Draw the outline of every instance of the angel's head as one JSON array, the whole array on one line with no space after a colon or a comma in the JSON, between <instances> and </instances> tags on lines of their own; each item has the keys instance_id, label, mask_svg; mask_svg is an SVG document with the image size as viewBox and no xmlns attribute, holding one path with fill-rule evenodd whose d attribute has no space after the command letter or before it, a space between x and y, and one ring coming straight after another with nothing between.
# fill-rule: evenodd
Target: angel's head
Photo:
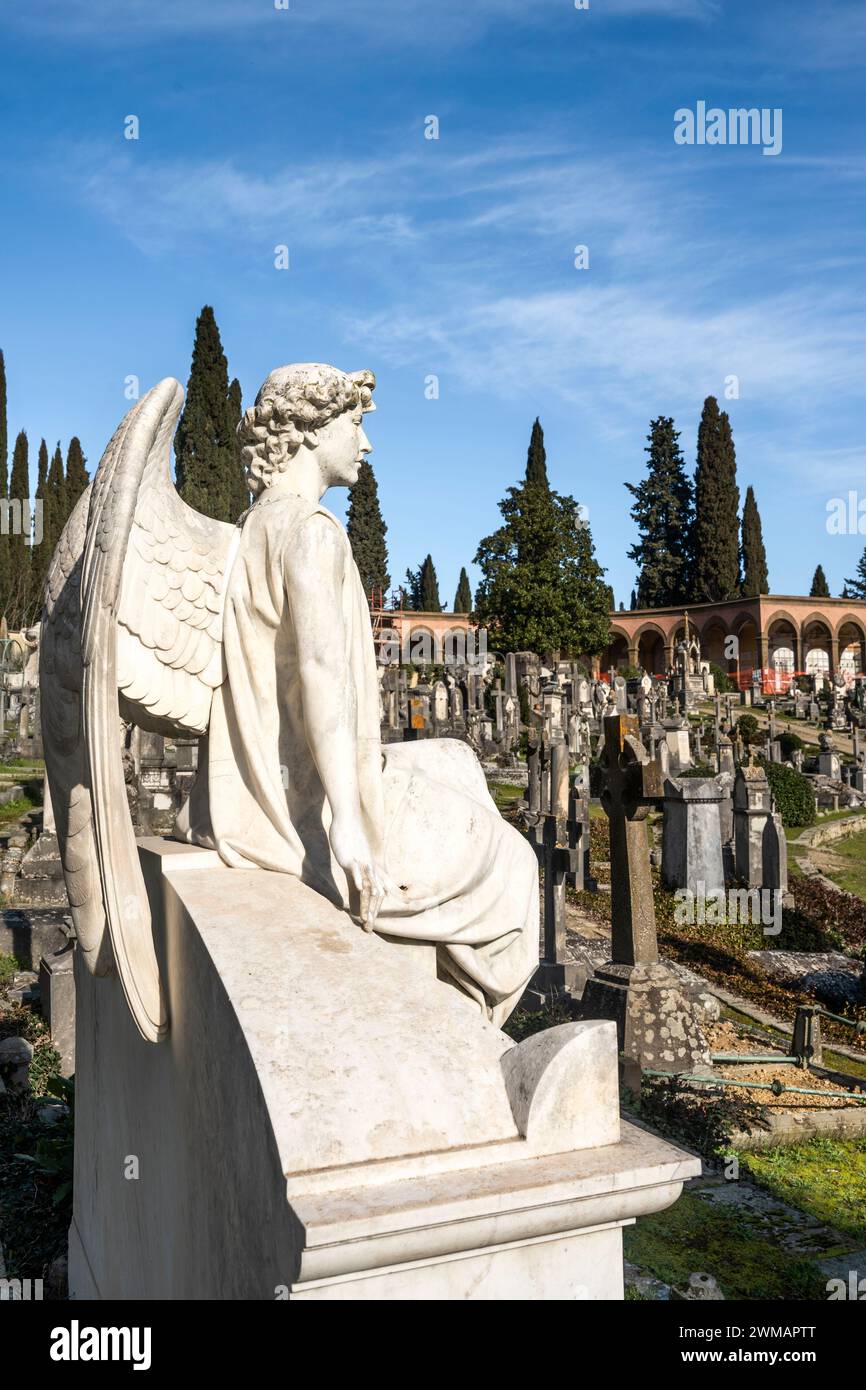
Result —
<instances>
[{"instance_id":1,"label":"angel's head","mask_svg":"<svg viewBox=\"0 0 866 1390\"><path fill-rule=\"evenodd\" d=\"M271 372L261 387L254 405L246 411L237 430L249 489L256 497L289 469L300 450L313 450L323 487L352 485L357 479L360 464L372 448L363 429L363 414L376 409L371 396L376 382L371 371L345 373L324 364L306 363L281 367Z\"/></svg>"}]
</instances>

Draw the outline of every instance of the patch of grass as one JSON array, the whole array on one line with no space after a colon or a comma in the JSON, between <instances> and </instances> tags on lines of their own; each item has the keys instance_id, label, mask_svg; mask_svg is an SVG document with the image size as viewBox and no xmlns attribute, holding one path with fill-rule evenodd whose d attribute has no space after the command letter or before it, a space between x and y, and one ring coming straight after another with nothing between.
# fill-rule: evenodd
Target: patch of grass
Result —
<instances>
[{"instance_id":1,"label":"patch of grass","mask_svg":"<svg viewBox=\"0 0 866 1390\"><path fill-rule=\"evenodd\" d=\"M11 984L12 980L15 975L21 968L20 964L14 956L0 953L0 991L2 991Z\"/></svg>"},{"instance_id":2,"label":"patch of grass","mask_svg":"<svg viewBox=\"0 0 866 1390\"><path fill-rule=\"evenodd\" d=\"M25 796L9 801L0 807L0 826L4 826L15 822L25 814L41 804L41 797L32 795L25 792Z\"/></svg>"},{"instance_id":3,"label":"patch of grass","mask_svg":"<svg viewBox=\"0 0 866 1390\"><path fill-rule=\"evenodd\" d=\"M866 831L858 831L850 836L829 846L834 856L846 861L846 867L832 865L821 870L843 890L866 900Z\"/></svg>"},{"instance_id":4,"label":"patch of grass","mask_svg":"<svg viewBox=\"0 0 866 1390\"><path fill-rule=\"evenodd\" d=\"M778 1198L860 1241L866 1239L866 1139L842 1139L819 1137L802 1144L738 1153L739 1162L761 1186Z\"/></svg>"},{"instance_id":5,"label":"patch of grass","mask_svg":"<svg viewBox=\"0 0 866 1390\"><path fill-rule=\"evenodd\" d=\"M496 782L492 782L487 785L497 808L501 811L526 797L526 787Z\"/></svg>"},{"instance_id":6,"label":"patch of grass","mask_svg":"<svg viewBox=\"0 0 866 1390\"><path fill-rule=\"evenodd\" d=\"M715 1277L728 1300L826 1300L826 1279L811 1260L780 1249L769 1226L741 1208L713 1203L688 1189L670 1209L640 1219L636 1225L624 1231L625 1258L669 1284L683 1289L693 1272L708 1272Z\"/></svg>"}]
</instances>

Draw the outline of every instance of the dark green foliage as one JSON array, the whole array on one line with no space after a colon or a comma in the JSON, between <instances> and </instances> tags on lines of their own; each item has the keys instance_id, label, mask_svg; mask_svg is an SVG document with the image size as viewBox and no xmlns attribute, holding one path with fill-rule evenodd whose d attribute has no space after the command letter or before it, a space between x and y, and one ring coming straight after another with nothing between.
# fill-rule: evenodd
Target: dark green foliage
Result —
<instances>
[{"instance_id":1,"label":"dark green foliage","mask_svg":"<svg viewBox=\"0 0 866 1390\"><path fill-rule=\"evenodd\" d=\"M68 447L66 465L65 492L65 502L66 512L64 518L64 524L79 498L87 488L89 481L89 477L86 467L86 460L83 454L79 439L74 435Z\"/></svg>"},{"instance_id":2,"label":"dark green foliage","mask_svg":"<svg viewBox=\"0 0 866 1390\"><path fill-rule=\"evenodd\" d=\"M549 483L546 467L546 453L544 445L543 430L537 417L532 428L530 443L528 450L525 481L529 483L535 483L548 487Z\"/></svg>"},{"instance_id":3,"label":"dark green foliage","mask_svg":"<svg viewBox=\"0 0 866 1390\"><path fill-rule=\"evenodd\" d=\"M789 760L794 751L804 749L805 745L801 737L792 731L785 731L780 734L779 739L780 748L782 755L785 760Z\"/></svg>"},{"instance_id":4,"label":"dark green foliage","mask_svg":"<svg viewBox=\"0 0 866 1390\"><path fill-rule=\"evenodd\" d=\"M708 397L704 405L698 435L697 465L695 479L694 563L692 593L692 602L716 602L739 596L740 590L739 549L739 492L736 481L736 459L729 418L725 412L720 412L716 398Z\"/></svg>"},{"instance_id":5,"label":"dark green foliage","mask_svg":"<svg viewBox=\"0 0 866 1390\"><path fill-rule=\"evenodd\" d=\"M8 585L5 611L9 628L14 629L26 625L29 619L31 552L29 537L20 531L13 535L10 526L10 533L3 543L8 547ZM24 508L30 496L28 442L26 433L22 430L18 435L14 446L8 496Z\"/></svg>"},{"instance_id":6,"label":"dark green foliage","mask_svg":"<svg viewBox=\"0 0 866 1390\"><path fill-rule=\"evenodd\" d=\"M630 607L631 611L635 611L638 607L636 595L634 588L631 592Z\"/></svg>"},{"instance_id":7,"label":"dark green foliage","mask_svg":"<svg viewBox=\"0 0 866 1390\"><path fill-rule=\"evenodd\" d=\"M494 634L494 642L503 650L559 651L569 655L598 654L609 641L609 607L612 597L596 558L590 530L577 502L550 489L545 479L510 487L500 506L504 525L481 541L475 559L483 574L475 598L475 617Z\"/></svg>"},{"instance_id":8,"label":"dark green foliage","mask_svg":"<svg viewBox=\"0 0 866 1390\"><path fill-rule=\"evenodd\" d=\"M468 576L464 566L461 570L456 594L454 602L454 613L469 614L472 610L472 595Z\"/></svg>"},{"instance_id":9,"label":"dark green foliage","mask_svg":"<svg viewBox=\"0 0 866 1390\"><path fill-rule=\"evenodd\" d=\"M242 390L238 379L234 378L229 386L228 403L231 437L235 454L235 465L232 476L233 482L231 509L233 519L239 517L250 505L251 500L240 455L240 445L237 435L237 429L243 414Z\"/></svg>"},{"instance_id":10,"label":"dark green foliage","mask_svg":"<svg viewBox=\"0 0 866 1390\"><path fill-rule=\"evenodd\" d=\"M198 511L220 520L234 522L247 503L241 503L238 477L240 466L235 430L239 405L237 389L230 395L227 365L212 307L205 306L197 319L194 348L185 404L175 439L177 487L184 500Z\"/></svg>"},{"instance_id":11,"label":"dark green foliage","mask_svg":"<svg viewBox=\"0 0 866 1390\"><path fill-rule=\"evenodd\" d=\"M637 485L627 483L626 487L635 500L630 512L639 532L640 540L627 552L640 568L634 608L670 606L688 602L691 537L693 510L693 486L687 475L672 417L659 417L652 421L645 451L648 455L646 477Z\"/></svg>"},{"instance_id":12,"label":"dark green foliage","mask_svg":"<svg viewBox=\"0 0 866 1390\"><path fill-rule=\"evenodd\" d=\"M355 559L366 595L370 597L373 591L381 589L383 594L389 589L390 581L386 541L387 527L382 518L375 475L369 462L365 459L359 466L358 479L349 491L349 505L347 519L347 530Z\"/></svg>"},{"instance_id":13,"label":"dark green foliage","mask_svg":"<svg viewBox=\"0 0 866 1390\"><path fill-rule=\"evenodd\" d=\"M865 548L857 567L856 575L853 579L849 578L845 580L845 591L841 597L860 599L866 599L866 550Z\"/></svg>"},{"instance_id":14,"label":"dark green foliage","mask_svg":"<svg viewBox=\"0 0 866 1390\"><path fill-rule=\"evenodd\" d=\"M53 509L48 486L49 457L46 441L41 439L37 459L37 480L35 499L41 509L41 540L32 546L30 554L28 608L28 621L41 610L45 579L51 554L51 536L53 520ZM37 535L39 522L34 508L34 542Z\"/></svg>"},{"instance_id":15,"label":"dark green foliage","mask_svg":"<svg viewBox=\"0 0 866 1390\"><path fill-rule=\"evenodd\" d=\"M789 827L809 826L815 823L816 816L816 803L814 791L811 783L807 777L795 769L779 764L764 762L762 765L767 775L773 797L784 826Z\"/></svg>"},{"instance_id":16,"label":"dark green foliage","mask_svg":"<svg viewBox=\"0 0 866 1390\"><path fill-rule=\"evenodd\" d=\"M431 557L429 553L417 571L406 571L405 606L412 611L431 612L442 612L438 589L438 581Z\"/></svg>"},{"instance_id":17,"label":"dark green foliage","mask_svg":"<svg viewBox=\"0 0 866 1390\"><path fill-rule=\"evenodd\" d=\"M52 458L47 477L46 492L45 539L48 543L47 556L45 567L46 572L67 516L67 498L62 451L58 442Z\"/></svg>"},{"instance_id":18,"label":"dark green foliage","mask_svg":"<svg viewBox=\"0 0 866 1390\"><path fill-rule=\"evenodd\" d=\"M734 682L726 671L722 667L715 663L710 663L710 669L714 678L715 690L719 693L725 693L733 691L736 687Z\"/></svg>"},{"instance_id":19,"label":"dark green foliage","mask_svg":"<svg viewBox=\"0 0 866 1390\"><path fill-rule=\"evenodd\" d=\"M810 590L809 597L830 597L830 589L822 566L819 563L814 574Z\"/></svg>"},{"instance_id":20,"label":"dark green foliage","mask_svg":"<svg viewBox=\"0 0 866 1390\"><path fill-rule=\"evenodd\" d=\"M769 593L769 585L766 554L762 533L762 525L753 489L750 485L747 489L742 518L742 571L743 575L742 594L747 597L754 597Z\"/></svg>"},{"instance_id":21,"label":"dark green foliage","mask_svg":"<svg viewBox=\"0 0 866 1390\"><path fill-rule=\"evenodd\" d=\"M442 611L438 587L438 581L432 557L428 554L421 566L419 580L419 595L420 611L433 613Z\"/></svg>"},{"instance_id":22,"label":"dark green foliage","mask_svg":"<svg viewBox=\"0 0 866 1390\"><path fill-rule=\"evenodd\" d=\"M750 714L745 714L738 718L736 726L740 737L746 747L763 740L763 735L760 730L759 722L755 716Z\"/></svg>"}]
</instances>

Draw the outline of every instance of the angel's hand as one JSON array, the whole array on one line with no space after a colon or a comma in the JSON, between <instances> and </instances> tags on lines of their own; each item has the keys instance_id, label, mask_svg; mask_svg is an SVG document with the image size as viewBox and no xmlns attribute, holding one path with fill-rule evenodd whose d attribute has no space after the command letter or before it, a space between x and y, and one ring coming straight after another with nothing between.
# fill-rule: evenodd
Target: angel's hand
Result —
<instances>
[{"instance_id":1,"label":"angel's hand","mask_svg":"<svg viewBox=\"0 0 866 1390\"><path fill-rule=\"evenodd\" d=\"M336 817L331 826L329 838L334 856L359 894L360 900L360 918L365 931L372 932L384 897L390 885L384 872L376 862L363 828L354 824L347 825Z\"/></svg>"}]
</instances>

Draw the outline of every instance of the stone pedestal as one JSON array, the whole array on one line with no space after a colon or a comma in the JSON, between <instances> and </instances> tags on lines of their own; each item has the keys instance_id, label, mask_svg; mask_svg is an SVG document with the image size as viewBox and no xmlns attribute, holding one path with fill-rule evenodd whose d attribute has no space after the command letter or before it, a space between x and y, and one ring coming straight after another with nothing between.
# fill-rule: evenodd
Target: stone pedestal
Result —
<instances>
[{"instance_id":1,"label":"stone pedestal","mask_svg":"<svg viewBox=\"0 0 866 1390\"><path fill-rule=\"evenodd\" d=\"M368 935L313 890L286 874L227 869L212 852L165 841L140 841L170 1022L166 1041L149 1045L137 1034L116 978L94 979L76 962L78 993L75 1210L70 1236L70 1294L73 1299L562 1300L623 1298L621 1226L672 1203L701 1164L672 1146L619 1119L615 1029L607 1022L579 1022L544 1031L517 1045L481 1017L477 1005L436 976L436 949Z\"/></svg>"},{"instance_id":2,"label":"stone pedestal","mask_svg":"<svg viewBox=\"0 0 866 1390\"><path fill-rule=\"evenodd\" d=\"M841 776L841 761L839 755L834 752L820 752L817 759L818 767L818 773L834 780L839 780Z\"/></svg>"},{"instance_id":3,"label":"stone pedestal","mask_svg":"<svg viewBox=\"0 0 866 1390\"><path fill-rule=\"evenodd\" d=\"M677 780L669 779L665 781L664 804L662 876L668 887L690 890L695 895L714 893L724 888L725 881L723 868L720 805L727 792L715 778L693 778Z\"/></svg>"},{"instance_id":4,"label":"stone pedestal","mask_svg":"<svg viewBox=\"0 0 866 1390\"><path fill-rule=\"evenodd\" d=\"M768 779L763 769L757 766L746 766L739 769L734 786L734 832L736 875L740 883L747 887L779 890L784 895L787 891L787 845L780 817L774 810Z\"/></svg>"},{"instance_id":5,"label":"stone pedestal","mask_svg":"<svg viewBox=\"0 0 866 1390\"><path fill-rule=\"evenodd\" d=\"M70 942L63 951L43 957L39 965L40 1007L42 1015L50 1030L52 1042L60 1055L60 1070L62 1075L71 1077L75 1072L75 1000L74 955L73 948Z\"/></svg>"},{"instance_id":6,"label":"stone pedestal","mask_svg":"<svg viewBox=\"0 0 866 1390\"><path fill-rule=\"evenodd\" d=\"M619 1048L624 1057L626 1078L634 1085L641 1069L681 1072L710 1071L711 1065L710 1050L698 1024L694 1004L683 995L676 979L662 962L628 965L609 963L597 971L586 987L583 1003L584 1015L597 1019L609 1019L616 1022Z\"/></svg>"}]
</instances>

